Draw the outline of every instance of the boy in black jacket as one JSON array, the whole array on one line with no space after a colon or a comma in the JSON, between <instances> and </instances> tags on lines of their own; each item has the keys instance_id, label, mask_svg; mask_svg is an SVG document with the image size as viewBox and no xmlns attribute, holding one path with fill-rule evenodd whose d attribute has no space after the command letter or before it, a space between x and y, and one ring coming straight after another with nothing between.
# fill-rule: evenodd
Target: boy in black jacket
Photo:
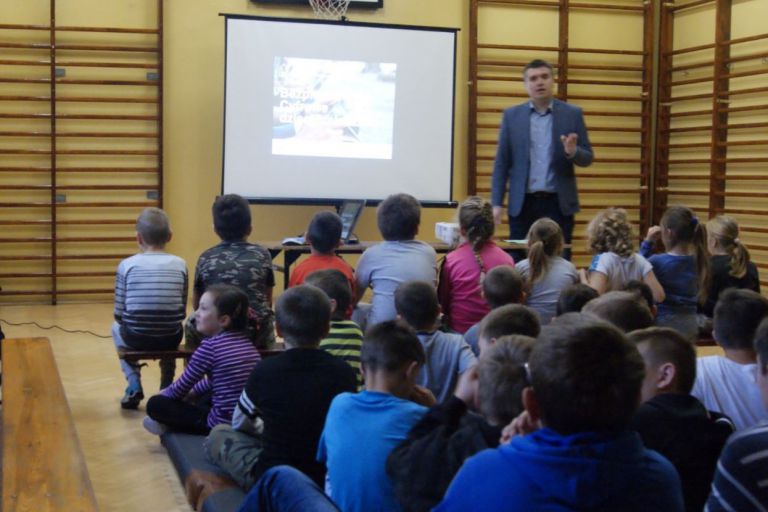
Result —
<instances>
[{"instance_id":1,"label":"boy in black jacket","mask_svg":"<svg viewBox=\"0 0 768 512\"><path fill-rule=\"evenodd\" d=\"M442 498L448 486L465 459L484 449L498 446L502 428L523 410L521 394L527 383L525 365L536 340L526 336L514 335L498 338L494 345L482 354L478 364L461 376L454 394L443 403L435 406L412 428L406 440L393 450L388 458L386 470L393 483L396 496L406 512L431 510ZM469 413L469 409L475 409L481 414Z\"/></svg>"},{"instance_id":2,"label":"boy in black jacket","mask_svg":"<svg viewBox=\"0 0 768 512\"><path fill-rule=\"evenodd\" d=\"M641 389L641 403L630 426L639 433L645 446L660 453L674 465L680 475L686 511L702 511L707 498L718 458L727 438L734 430L734 426L728 417L718 413L708 411L701 402L690 394L696 375L696 353L693 344L673 329L656 327L636 331L628 335L629 340L635 342L646 366L646 376Z\"/></svg>"}]
</instances>

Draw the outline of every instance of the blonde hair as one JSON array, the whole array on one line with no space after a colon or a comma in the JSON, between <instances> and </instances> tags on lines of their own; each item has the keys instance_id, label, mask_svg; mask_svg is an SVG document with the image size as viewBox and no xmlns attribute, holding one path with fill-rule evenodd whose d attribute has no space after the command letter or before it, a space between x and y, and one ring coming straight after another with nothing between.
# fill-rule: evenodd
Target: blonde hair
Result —
<instances>
[{"instance_id":1,"label":"blonde hair","mask_svg":"<svg viewBox=\"0 0 768 512\"><path fill-rule=\"evenodd\" d=\"M711 278L709 256L709 252L707 248L707 239L706 228L698 219L693 211L685 206L678 205L667 208L660 221L660 226L668 231L667 239L664 235L662 237L666 250L670 250L682 244L689 244L694 246L698 280L698 301L703 304L707 298Z\"/></svg>"},{"instance_id":2,"label":"blonde hair","mask_svg":"<svg viewBox=\"0 0 768 512\"><path fill-rule=\"evenodd\" d=\"M533 223L528 234L528 251L529 273L528 286L530 287L545 275L550 263L550 259L561 252L563 245L563 234L559 225L551 219L547 218L542 218Z\"/></svg>"},{"instance_id":3,"label":"blonde hair","mask_svg":"<svg viewBox=\"0 0 768 512\"><path fill-rule=\"evenodd\" d=\"M619 208L607 208L592 219L587 228L588 248L595 253L613 252L623 258L629 257L634 253L633 232L627 216L626 210Z\"/></svg>"},{"instance_id":4,"label":"blonde hair","mask_svg":"<svg viewBox=\"0 0 768 512\"><path fill-rule=\"evenodd\" d=\"M480 268L480 278L481 284L484 279L486 271L484 263L481 257L480 252L483 246L494 235L495 225L492 206L490 202L478 196L470 196L460 205L458 215L459 224L461 228L466 234L467 240L472 249L475 258Z\"/></svg>"},{"instance_id":5,"label":"blonde hair","mask_svg":"<svg viewBox=\"0 0 768 512\"><path fill-rule=\"evenodd\" d=\"M733 219L729 217L720 215L715 217L708 221L706 228L707 230L707 236L714 240L717 246L723 249L730 258L730 275L736 278L743 278L747 272L747 267L750 261L750 254L747 248L739 239L739 228L737 222Z\"/></svg>"}]
</instances>

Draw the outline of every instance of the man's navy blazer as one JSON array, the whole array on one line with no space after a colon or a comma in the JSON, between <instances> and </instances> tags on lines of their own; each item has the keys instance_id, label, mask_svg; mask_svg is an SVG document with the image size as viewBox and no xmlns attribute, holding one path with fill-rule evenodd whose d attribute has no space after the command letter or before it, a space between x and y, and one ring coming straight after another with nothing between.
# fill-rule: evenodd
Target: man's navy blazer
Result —
<instances>
[{"instance_id":1,"label":"man's navy blazer","mask_svg":"<svg viewBox=\"0 0 768 512\"><path fill-rule=\"evenodd\" d=\"M530 163L529 143L530 139L530 101L505 110L503 114L492 180L492 204L497 207L503 204L507 181L509 185L509 199L508 214L514 218L520 214L526 193ZM574 165L585 167L591 164L593 155L581 109L567 103L554 99L552 106L553 123L552 144L553 151L551 165L560 208L563 215L572 215L579 211L579 204ZM567 158L560 137L575 132L578 136L576 153L572 159Z\"/></svg>"}]
</instances>

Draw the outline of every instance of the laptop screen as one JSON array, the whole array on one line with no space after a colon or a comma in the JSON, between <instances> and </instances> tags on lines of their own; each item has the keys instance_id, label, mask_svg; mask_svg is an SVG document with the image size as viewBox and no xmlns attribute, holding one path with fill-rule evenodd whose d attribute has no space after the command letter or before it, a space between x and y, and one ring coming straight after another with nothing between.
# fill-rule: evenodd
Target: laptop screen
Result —
<instances>
[{"instance_id":1,"label":"laptop screen","mask_svg":"<svg viewBox=\"0 0 768 512\"><path fill-rule=\"evenodd\" d=\"M342 230L341 239L343 243L347 243L352 235L355 225L365 206L365 200L345 200L339 208L339 215L342 221Z\"/></svg>"}]
</instances>

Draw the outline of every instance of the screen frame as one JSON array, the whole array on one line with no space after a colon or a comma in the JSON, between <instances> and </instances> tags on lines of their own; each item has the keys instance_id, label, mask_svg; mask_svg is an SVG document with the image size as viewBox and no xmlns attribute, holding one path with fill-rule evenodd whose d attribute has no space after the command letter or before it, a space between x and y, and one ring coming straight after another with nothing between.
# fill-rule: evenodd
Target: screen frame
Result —
<instances>
[{"instance_id":1,"label":"screen frame","mask_svg":"<svg viewBox=\"0 0 768 512\"><path fill-rule=\"evenodd\" d=\"M353 236L354 229L366 205L366 200L358 200L344 199L338 208L338 214L342 220L342 228L341 241L346 244L349 243L350 238ZM347 206L354 208L354 216L345 235L344 230L344 218L342 214Z\"/></svg>"},{"instance_id":2,"label":"screen frame","mask_svg":"<svg viewBox=\"0 0 768 512\"><path fill-rule=\"evenodd\" d=\"M226 117L228 30L228 19L241 19L274 22L322 24L391 29L426 31L453 33L453 70L451 116L449 200L445 201L430 200L426 201L419 201L423 207L446 208L454 208L459 204L454 198L455 157L456 92L456 73L458 37L459 28L360 22L313 19L302 19L282 17L260 16L225 13L218 13L225 21L225 36L223 114L222 160L220 194L224 194L225 153L226 130ZM330 205L339 207L345 198L300 198L285 197L279 198L251 196L243 196L250 204L269 205ZM368 206L376 206L384 200L383 198L362 198Z\"/></svg>"}]
</instances>

